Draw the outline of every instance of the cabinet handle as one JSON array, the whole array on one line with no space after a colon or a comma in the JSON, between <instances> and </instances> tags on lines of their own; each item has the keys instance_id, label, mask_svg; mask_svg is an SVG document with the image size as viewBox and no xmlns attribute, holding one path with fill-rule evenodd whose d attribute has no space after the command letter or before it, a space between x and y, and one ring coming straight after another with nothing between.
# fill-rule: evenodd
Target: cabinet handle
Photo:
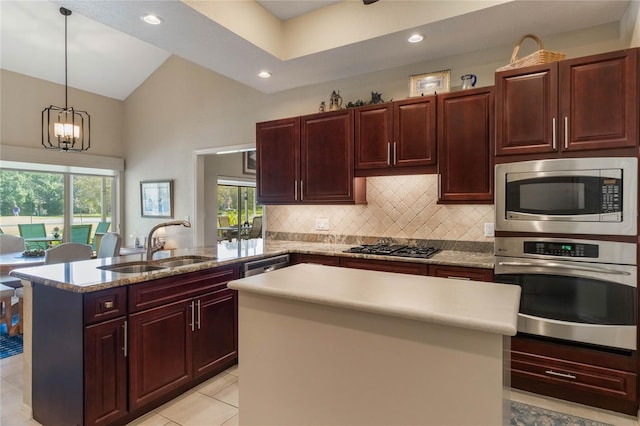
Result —
<instances>
[{"instance_id":1,"label":"cabinet handle","mask_svg":"<svg viewBox=\"0 0 640 426\"><path fill-rule=\"evenodd\" d=\"M195 310L194 303L192 300L191 305L191 330L192 332L195 331Z\"/></svg>"},{"instance_id":2,"label":"cabinet handle","mask_svg":"<svg viewBox=\"0 0 640 426\"><path fill-rule=\"evenodd\" d=\"M466 280L470 280L472 279L468 277L458 276L447 276L447 278L454 279Z\"/></svg>"},{"instance_id":3,"label":"cabinet handle","mask_svg":"<svg viewBox=\"0 0 640 426\"><path fill-rule=\"evenodd\" d=\"M552 149L555 151L557 148L557 125L555 116L552 120L552 125L553 129L552 134Z\"/></svg>"},{"instance_id":4,"label":"cabinet handle","mask_svg":"<svg viewBox=\"0 0 640 426\"><path fill-rule=\"evenodd\" d=\"M298 180L294 181L294 200L297 201L298 197L297 185L297 181Z\"/></svg>"},{"instance_id":5,"label":"cabinet handle","mask_svg":"<svg viewBox=\"0 0 640 426\"><path fill-rule=\"evenodd\" d=\"M128 357L128 322L129 321L125 320L123 326L124 336L124 340L122 349L123 351L124 357Z\"/></svg>"},{"instance_id":6,"label":"cabinet handle","mask_svg":"<svg viewBox=\"0 0 640 426\"><path fill-rule=\"evenodd\" d=\"M568 149L568 140L569 134L568 136L569 131L568 128L568 118L566 115L564 118L564 148L567 149Z\"/></svg>"},{"instance_id":7,"label":"cabinet handle","mask_svg":"<svg viewBox=\"0 0 640 426\"><path fill-rule=\"evenodd\" d=\"M303 201L304 200L303 187L303 180L301 180L300 183L300 201Z\"/></svg>"},{"instance_id":8,"label":"cabinet handle","mask_svg":"<svg viewBox=\"0 0 640 426\"><path fill-rule=\"evenodd\" d=\"M201 302L198 298L197 305L197 329L200 330L201 328Z\"/></svg>"},{"instance_id":9,"label":"cabinet handle","mask_svg":"<svg viewBox=\"0 0 640 426\"><path fill-rule=\"evenodd\" d=\"M392 144L388 143L387 156L387 165L390 166L391 164L391 145Z\"/></svg>"},{"instance_id":10,"label":"cabinet handle","mask_svg":"<svg viewBox=\"0 0 640 426\"><path fill-rule=\"evenodd\" d=\"M545 371L546 374L560 377L574 380L578 378L574 375L566 373L562 373L556 372L552 370L549 370Z\"/></svg>"},{"instance_id":11,"label":"cabinet handle","mask_svg":"<svg viewBox=\"0 0 640 426\"><path fill-rule=\"evenodd\" d=\"M397 165L397 144L398 143L394 142L393 147L393 165Z\"/></svg>"}]
</instances>

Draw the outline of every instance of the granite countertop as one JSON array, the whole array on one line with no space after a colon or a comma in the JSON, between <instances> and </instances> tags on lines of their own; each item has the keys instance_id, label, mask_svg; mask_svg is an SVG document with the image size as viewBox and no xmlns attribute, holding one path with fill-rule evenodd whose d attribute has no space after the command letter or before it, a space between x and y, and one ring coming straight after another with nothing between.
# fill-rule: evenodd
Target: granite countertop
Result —
<instances>
[{"instance_id":1,"label":"granite countertop","mask_svg":"<svg viewBox=\"0 0 640 426\"><path fill-rule=\"evenodd\" d=\"M471 285L464 281L436 277L411 275L309 264L300 264L268 273L231 281L229 287L240 291L373 313L512 336L516 334L520 295L520 286L480 282L475 282Z\"/></svg>"},{"instance_id":2,"label":"granite countertop","mask_svg":"<svg viewBox=\"0 0 640 426\"><path fill-rule=\"evenodd\" d=\"M354 245L273 240L248 240L239 245L226 246L224 242L215 247L167 250L154 254L154 261L173 257L196 256L206 256L212 259L198 263L146 272L134 273L118 273L97 268L103 266L144 261L145 254L136 254L104 259L95 259L64 264L57 264L14 269L10 275L21 279L70 291L83 293L96 291L108 288L132 284L170 276L275 256L280 254L295 253L325 255L333 255L380 260L462 266L489 269L494 268L494 257L492 253L482 253L446 250L439 252L429 259L419 259L348 253L343 252Z\"/></svg>"}]
</instances>

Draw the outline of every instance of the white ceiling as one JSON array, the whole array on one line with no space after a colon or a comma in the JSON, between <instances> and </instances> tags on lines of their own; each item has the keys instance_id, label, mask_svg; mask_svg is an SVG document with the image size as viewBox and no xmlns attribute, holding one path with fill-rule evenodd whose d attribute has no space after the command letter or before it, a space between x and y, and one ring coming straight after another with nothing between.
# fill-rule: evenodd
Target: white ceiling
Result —
<instances>
[{"instance_id":1,"label":"white ceiling","mask_svg":"<svg viewBox=\"0 0 640 426\"><path fill-rule=\"evenodd\" d=\"M231 31L225 17L206 15L179 0L38 0L32 1L0 0L0 68L64 84L64 19L58 10L62 5L74 12L68 19L68 86L122 100L130 94L172 54L177 55L266 93L272 93L305 85L342 78L446 56L465 53L497 46L510 45L524 33L532 32L541 36L584 28L620 20L629 4L629 0L551 0L486 1L384 0L365 7L360 0L256 0L268 12L285 35L294 34L295 24L302 21L309 31L302 34L310 47L321 46L315 50L293 54L272 54L262 47L261 30L267 39L267 23L244 30L258 34L257 38L236 35L243 32L242 28ZM255 6L252 0L234 0L210 5L237 7L236 20L242 24L246 6ZM161 26L143 24L139 17L151 11L165 19ZM426 41L413 46L405 40L413 31L427 35ZM390 25L378 25L372 29L370 23L381 17L375 14L388 15ZM337 24L314 28L313 21L317 17ZM400 16L411 9L422 10L426 7L435 12ZM271 79L260 79L256 74L264 68L272 73ZM347 12L356 13L357 19L344 17ZM221 0L199 0L200 5ZM332 41L332 47L321 47Z\"/></svg>"}]
</instances>

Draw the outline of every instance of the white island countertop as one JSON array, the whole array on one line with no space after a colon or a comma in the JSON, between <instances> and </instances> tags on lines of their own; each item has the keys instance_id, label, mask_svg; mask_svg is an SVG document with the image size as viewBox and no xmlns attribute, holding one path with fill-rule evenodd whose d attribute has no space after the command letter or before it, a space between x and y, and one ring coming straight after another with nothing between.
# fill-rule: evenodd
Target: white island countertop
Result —
<instances>
[{"instance_id":1,"label":"white island countertop","mask_svg":"<svg viewBox=\"0 0 640 426\"><path fill-rule=\"evenodd\" d=\"M443 278L353 269L311 264L299 264L290 267L230 282L228 286L233 289L264 295L414 320L498 334L513 336L517 331L517 319L521 290L519 286Z\"/></svg>"}]
</instances>

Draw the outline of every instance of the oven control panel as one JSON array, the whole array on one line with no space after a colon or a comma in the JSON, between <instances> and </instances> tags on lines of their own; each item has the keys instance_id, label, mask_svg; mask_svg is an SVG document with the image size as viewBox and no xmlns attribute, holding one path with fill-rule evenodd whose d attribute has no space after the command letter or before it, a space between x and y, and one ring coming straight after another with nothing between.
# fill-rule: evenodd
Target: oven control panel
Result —
<instances>
[{"instance_id":1,"label":"oven control panel","mask_svg":"<svg viewBox=\"0 0 640 426\"><path fill-rule=\"evenodd\" d=\"M599 246L596 244L591 244L571 242L559 242L537 241L524 241L524 245L523 249L524 253L550 256L573 257L578 257L599 258Z\"/></svg>"}]
</instances>

